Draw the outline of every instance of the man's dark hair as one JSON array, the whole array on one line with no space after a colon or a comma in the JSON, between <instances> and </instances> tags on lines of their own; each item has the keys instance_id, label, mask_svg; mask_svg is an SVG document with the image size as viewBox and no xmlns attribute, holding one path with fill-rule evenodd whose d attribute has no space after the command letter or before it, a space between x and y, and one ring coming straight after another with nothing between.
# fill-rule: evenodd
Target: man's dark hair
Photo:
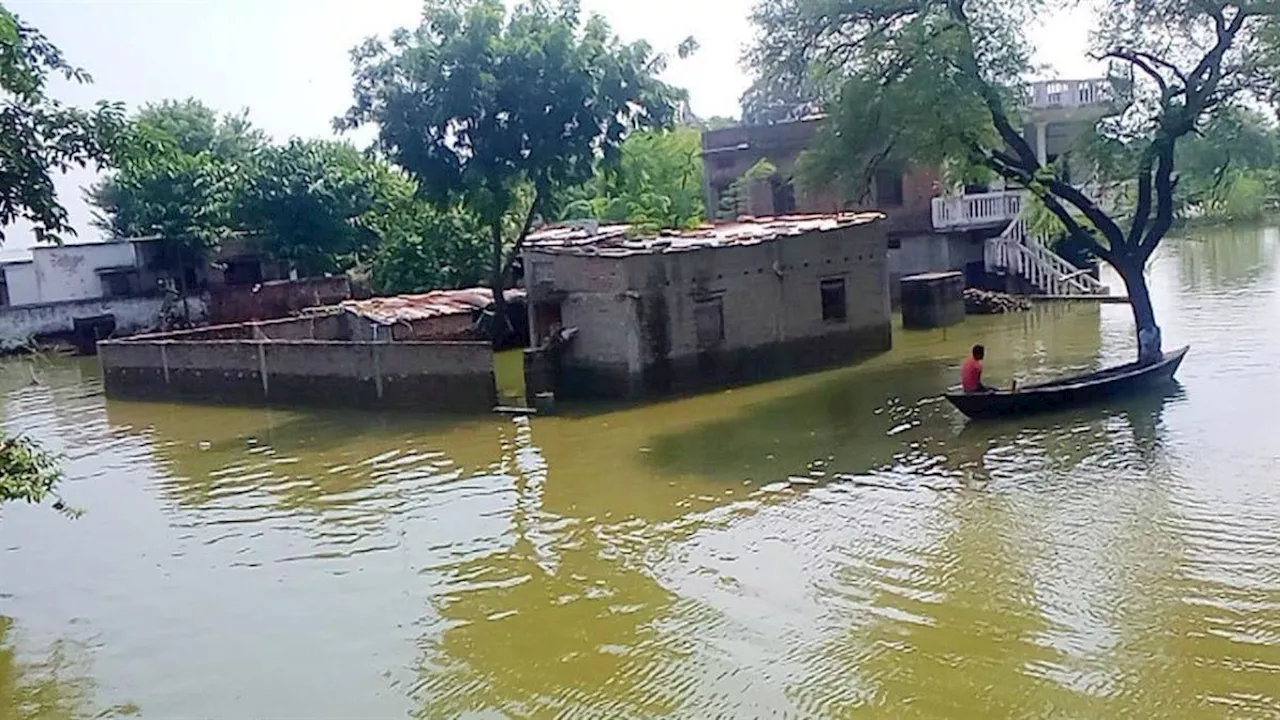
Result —
<instances>
[{"instance_id":1,"label":"man's dark hair","mask_svg":"<svg viewBox=\"0 0 1280 720\"><path fill-rule=\"evenodd\" d=\"M972 347L972 355L975 359L980 360L984 359L985 353L985 348L982 344L977 344Z\"/></svg>"}]
</instances>

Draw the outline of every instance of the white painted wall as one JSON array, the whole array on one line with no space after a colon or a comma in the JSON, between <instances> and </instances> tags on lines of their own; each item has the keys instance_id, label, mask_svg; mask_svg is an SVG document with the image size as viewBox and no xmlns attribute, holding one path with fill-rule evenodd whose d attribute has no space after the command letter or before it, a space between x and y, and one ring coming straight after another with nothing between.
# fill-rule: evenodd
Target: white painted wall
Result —
<instances>
[{"instance_id":1,"label":"white painted wall","mask_svg":"<svg viewBox=\"0 0 1280 720\"><path fill-rule=\"evenodd\" d=\"M73 331L75 319L111 314L116 318L117 334L124 335L147 331L158 327L160 314L164 301L163 297L97 299L20 307L0 308L0 352L10 351L23 347L34 337ZM192 321L199 323L207 321L207 300L200 296L191 296L187 301Z\"/></svg>"},{"instance_id":2,"label":"white painted wall","mask_svg":"<svg viewBox=\"0 0 1280 720\"><path fill-rule=\"evenodd\" d=\"M35 304L40 302L40 290L33 262L21 262L19 263L7 264L3 266L4 277L8 292L9 304L13 306Z\"/></svg>"},{"instance_id":3,"label":"white painted wall","mask_svg":"<svg viewBox=\"0 0 1280 720\"><path fill-rule=\"evenodd\" d=\"M32 248L32 258L39 290L40 302L47 303L101 298L104 293L97 270L103 268L136 265L136 255L133 242L109 242Z\"/></svg>"}]
</instances>

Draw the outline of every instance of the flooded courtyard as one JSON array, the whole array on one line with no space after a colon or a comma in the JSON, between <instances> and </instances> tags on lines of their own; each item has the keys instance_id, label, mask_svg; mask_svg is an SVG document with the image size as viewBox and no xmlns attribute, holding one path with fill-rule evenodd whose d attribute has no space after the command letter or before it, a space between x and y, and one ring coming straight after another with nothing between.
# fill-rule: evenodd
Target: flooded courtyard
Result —
<instances>
[{"instance_id":1,"label":"flooded courtyard","mask_svg":"<svg viewBox=\"0 0 1280 720\"><path fill-rule=\"evenodd\" d=\"M895 334L893 351L860 366L642 407L569 406L557 417L469 419L107 402L95 361L13 359L0 366L4 426L64 455L66 500L86 513L71 521L45 508L6 506L0 519L0 719L129 716L158 718L543 717L1280 717L1280 447L1272 423L1280 394L1280 231L1271 229L1197 232L1162 246L1149 274L1167 348L1194 346L1169 394L1024 421L969 425L941 398L971 343L987 345L987 381L1005 385L1127 361L1134 353L1128 306L1041 306L1032 313L974 318L948 330Z\"/></svg>"}]
</instances>

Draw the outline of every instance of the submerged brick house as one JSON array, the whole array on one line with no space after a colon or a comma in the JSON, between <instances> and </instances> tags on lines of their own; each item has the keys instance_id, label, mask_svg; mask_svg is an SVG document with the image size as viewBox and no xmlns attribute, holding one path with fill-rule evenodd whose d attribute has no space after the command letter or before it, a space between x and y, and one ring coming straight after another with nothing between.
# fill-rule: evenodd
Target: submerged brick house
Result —
<instances>
[{"instance_id":1,"label":"submerged brick house","mask_svg":"<svg viewBox=\"0 0 1280 720\"><path fill-rule=\"evenodd\" d=\"M523 255L532 347L541 347L562 329L576 329L553 370L555 392L566 397L632 397L661 395L776 377L846 363L890 349L892 340L883 214L866 213L768 218L709 226L697 230L632 237L627 226L570 225L543 229L529 236Z\"/></svg>"}]
</instances>

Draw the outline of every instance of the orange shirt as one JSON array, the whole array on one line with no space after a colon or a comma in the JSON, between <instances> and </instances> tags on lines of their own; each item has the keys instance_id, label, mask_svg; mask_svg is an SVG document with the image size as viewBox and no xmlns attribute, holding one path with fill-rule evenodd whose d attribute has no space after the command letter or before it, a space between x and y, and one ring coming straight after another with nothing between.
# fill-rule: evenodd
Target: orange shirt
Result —
<instances>
[{"instance_id":1,"label":"orange shirt","mask_svg":"<svg viewBox=\"0 0 1280 720\"><path fill-rule=\"evenodd\" d=\"M961 372L962 387L965 392L978 392L982 386L981 383L981 377L983 369L982 362L971 357L964 361Z\"/></svg>"}]
</instances>

